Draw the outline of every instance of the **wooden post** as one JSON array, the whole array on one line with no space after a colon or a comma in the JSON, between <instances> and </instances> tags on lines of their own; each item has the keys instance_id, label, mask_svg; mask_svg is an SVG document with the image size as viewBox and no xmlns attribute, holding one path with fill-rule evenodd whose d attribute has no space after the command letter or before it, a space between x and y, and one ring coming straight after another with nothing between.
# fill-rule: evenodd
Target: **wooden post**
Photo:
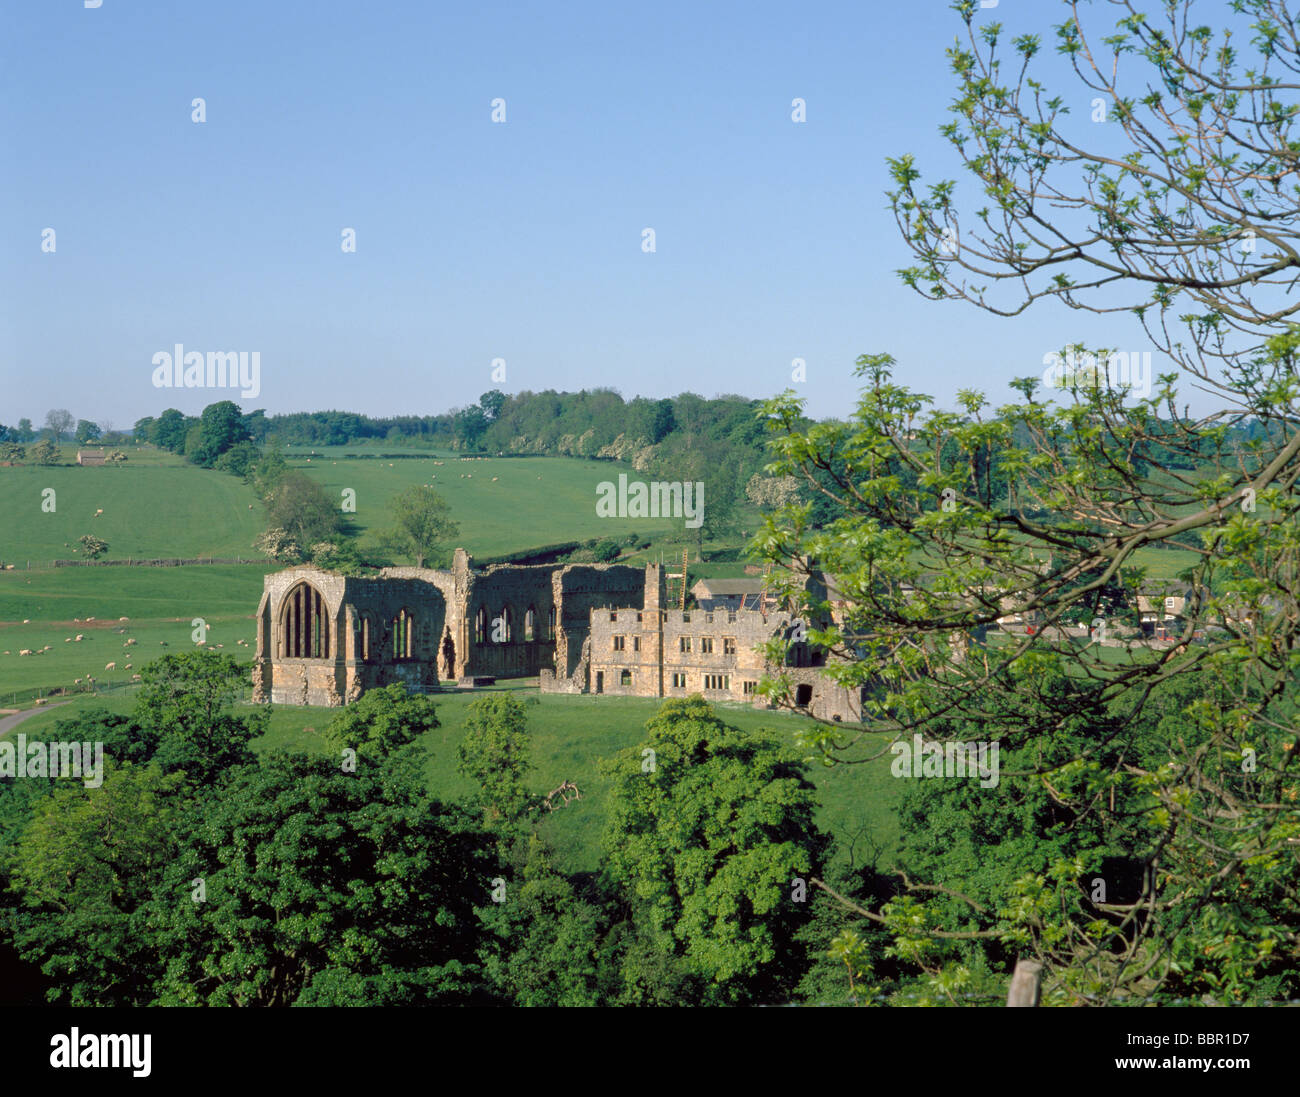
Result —
<instances>
[{"instance_id":1,"label":"wooden post","mask_svg":"<svg viewBox=\"0 0 1300 1097\"><path fill-rule=\"evenodd\" d=\"M1040 1004L1041 978L1041 963L1036 960L1017 960L1011 981L1007 1001L1007 1007L1036 1007Z\"/></svg>"}]
</instances>

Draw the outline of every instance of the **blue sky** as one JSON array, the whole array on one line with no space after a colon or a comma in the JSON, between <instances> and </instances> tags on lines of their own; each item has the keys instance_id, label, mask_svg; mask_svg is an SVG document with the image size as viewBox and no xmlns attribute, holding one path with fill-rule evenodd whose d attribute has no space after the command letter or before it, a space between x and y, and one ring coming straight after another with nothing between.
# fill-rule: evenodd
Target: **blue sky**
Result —
<instances>
[{"instance_id":1,"label":"blue sky","mask_svg":"<svg viewBox=\"0 0 1300 1097\"><path fill-rule=\"evenodd\" d=\"M121 427L171 405L193 414L225 392L155 389L151 356L180 342L190 351L260 351L262 394L240 404L276 412L338 408L377 414L435 413L474 401L485 390L616 388L625 395L771 394L790 386L791 359L805 359L808 381L796 386L817 416L846 413L856 393L852 362L862 352L892 352L901 382L950 403L957 388L982 387L1000 401L1011 377L1042 373L1044 353L1080 338L1141 345L1133 323L1047 308L1005 321L963 305L928 303L902 286L892 271L910 262L887 206L885 157L913 151L935 175L957 175L953 155L937 134L954 86L943 51L962 27L945 0L887 3L656 2L527 4L187 2L44 0L9 6L0 53L0 422L41 421L51 406ZM1011 27L1049 30L1056 3L1003 0L996 14ZM356 254L341 252L342 229L356 229ZM1087 90L1068 86L1080 116L1088 111ZM491 123L491 101L506 100L506 124ZM807 122L791 122L793 98L806 100ZM491 384L495 358L506 359L506 383ZM206 100L206 122L191 121L193 98ZM655 229L656 252L641 251L643 228ZM57 251L42 252L41 231L53 227Z\"/></svg>"}]
</instances>

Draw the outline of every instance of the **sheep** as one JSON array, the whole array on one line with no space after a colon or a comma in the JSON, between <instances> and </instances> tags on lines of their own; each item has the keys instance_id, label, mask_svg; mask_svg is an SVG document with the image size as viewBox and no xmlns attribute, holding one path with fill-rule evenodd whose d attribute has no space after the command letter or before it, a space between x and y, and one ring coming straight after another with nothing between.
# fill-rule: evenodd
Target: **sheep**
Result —
<instances>
[{"instance_id":1,"label":"sheep","mask_svg":"<svg viewBox=\"0 0 1300 1097\"><path fill-rule=\"evenodd\" d=\"M125 670L129 670L133 669L131 663L127 663L124 667Z\"/></svg>"},{"instance_id":2,"label":"sheep","mask_svg":"<svg viewBox=\"0 0 1300 1097\"><path fill-rule=\"evenodd\" d=\"M98 508L95 513L95 516L99 516L103 514L104 512L102 508Z\"/></svg>"},{"instance_id":3,"label":"sheep","mask_svg":"<svg viewBox=\"0 0 1300 1097\"><path fill-rule=\"evenodd\" d=\"M29 619L24 619L22 623L25 625L31 623Z\"/></svg>"},{"instance_id":4,"label":"sheep","mask_svg":"<svg viewBox=\"0 0 1300 1097\"><path fill-rule=\"evenodd\" d=\"M135 646L138 642L136 638L129 638L123 645L124 647Z\"/></svg>"},{"instance_id":5,"label":"sheep","mask_svg":"<svg viewBox=\"0 0 1300 1097\"><path fill-rule=\"evenodd\" d=\"M119 622L127 622L129 621L129 617L123 616L118 618Z\"/></svg>"},{"instance_id":6,"label":"sheep","mask_svg":"<svg viewBox=\"0 0 1300 1097\"><path fill-rule=\"evenodd\" d=\"M35 653L30 649L23 649L19 651L20 656L27 656L32 655Z\"/></svg>"},{"instance_id":7,"label":"sheep","mask_svg":"<svg viewBox=\"0 0 1300 1097\"><path fill-rule=\"evenodd\" d=\"M135 682L141 681L141 675L137 673L132 675L131 680Z\"/></svg>"},{"instance_id":8,"label":"sheep","mask_svg":"<svg viewBox=\"0 0 1300 1097\"><path fill-rule=\"evenodd\" d=\"M77 634L74 638L74 642L81 642L83 638L84 634Z\"/></svg>"},{"instance_id":9,"label":"sheep","mask_svg":"<svg viewBox=\"0 0 1300 1097\"><path fill-rule=\"evenodd\" d=\"M111 661L105 665L105 670L107 671L116 670L116 661Z\"/></svg>"},{"instance_id":10,"label":"sheep","mask_svg":"<svg viewBox=\"0 0 1300 1097\"><path fill-rule=\"evenodd\" d=\"M71 637L67 637L64 641L65 643L69 642L73 642Z\"/></svg>"}]
</instances>

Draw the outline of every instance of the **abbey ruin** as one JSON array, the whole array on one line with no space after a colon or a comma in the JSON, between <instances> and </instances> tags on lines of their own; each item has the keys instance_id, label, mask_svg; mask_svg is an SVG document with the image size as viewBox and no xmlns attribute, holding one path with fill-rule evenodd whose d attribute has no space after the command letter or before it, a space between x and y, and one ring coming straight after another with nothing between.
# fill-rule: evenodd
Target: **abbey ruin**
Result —
<instances>
[{"instance_id":1,"label":"abbey ruin","mask_svg":"<svg viewBox=\"0 0 1300 1097\"><path fill-rule=\"evenodd\" d=\"M431 692L450 682L465 688L500 678L538 678L542 692L668 697L699 693L709 699L768 704L755 690L767 667L758 645L775 637L792 638L796 624L788 614L750 609L703 611L666 608L665 577L660 565L577 564L473 566L472 557L458 548L451 570L404 567L383 569L375 578L352 578L304 565L266 576L257 614L257 648L253 674L254 701L293 705L339 706L357 699L368 689L401 681L414 691ZM825 657L805 642L795 642L787 663L799 708L821 719L854 721L861 716L861 698L837 686L819 673Z\"/></svg>"}]
</instances>

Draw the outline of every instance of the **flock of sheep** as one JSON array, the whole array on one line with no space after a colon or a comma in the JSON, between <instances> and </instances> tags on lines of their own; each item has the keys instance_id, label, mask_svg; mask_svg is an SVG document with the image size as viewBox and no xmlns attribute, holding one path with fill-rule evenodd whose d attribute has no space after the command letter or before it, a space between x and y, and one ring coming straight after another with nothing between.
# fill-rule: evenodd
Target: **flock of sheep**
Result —
<instances>
[{"instance_id":1,"label":"flock of sheep","mask_svg":"<svg viewBox=\"0 0 1300 1097\"><path fill-rule=\"evenodd\" d=\"M26 648L18 650L17 655L21 657L41 655L52 650L53 645L47 644L39 648ZM73 685L79 687L84 686L93 688L97 678L91 675L74 678ZM81 643L88 637L84 632L63 638L65 643ZM125 635L130 618L123 616L118 619L119 627L115 631L120 635ZM128 636L122 644L123 650L129 653L131 648L138 646L138 639ZM117 659L105 663L104 671L110 672L118 670ZM209 644L204 640L196 643L197 647L212 647L216 649L224 649L224 644ZM133 662L123 662L122 670L133 671ZM133 683L142 681L140 673L133 673L130 679ZM248 647L250 643L242 638L235 642L240 646ZM159 645L165 648L169 646L169 641L160 640ZM95 622L95 617L86 617L85 623ZM22 623L26 625L31 624L31 619L24 619ZM9 657L13 652L6 650L2 654ZM74 618L74 623L82 623L81 618ZM134 654L127 657L134 658Z\"/></svg>"}]
</instances>

